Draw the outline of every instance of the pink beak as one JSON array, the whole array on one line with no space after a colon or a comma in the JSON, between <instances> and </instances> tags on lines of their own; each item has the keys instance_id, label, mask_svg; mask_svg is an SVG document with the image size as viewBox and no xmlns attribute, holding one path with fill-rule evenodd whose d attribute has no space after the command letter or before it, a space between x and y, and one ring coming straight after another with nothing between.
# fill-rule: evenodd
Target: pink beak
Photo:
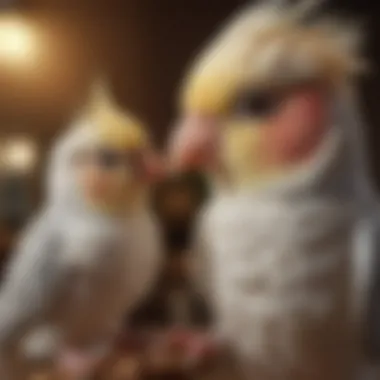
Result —
<instances>
[{"instance_id":1,"label":"pink beak","mask_svg":"<svg viewBox=\"0 0 380 380\"><path fill-rule=\"evenodd\" d=\"M216 120L210 117L201 115L188 115L175 127L173 136L170 142L169 151L170 161L174 170L206 169L215 164L219 135Z\"/></svg>"},{"instance_id":2,"label":"pink beak","mask_svg":"<svg viewBox=\"0 0 380 380\"><path fill-rule=\"evenodd\" d=\"M164 161L157 152L152 150L148 150L143 153L142 160L143 169L144 177L148 183L155 183L160 181L165 178L166 173Z\"/></svg>"}]
</instances>

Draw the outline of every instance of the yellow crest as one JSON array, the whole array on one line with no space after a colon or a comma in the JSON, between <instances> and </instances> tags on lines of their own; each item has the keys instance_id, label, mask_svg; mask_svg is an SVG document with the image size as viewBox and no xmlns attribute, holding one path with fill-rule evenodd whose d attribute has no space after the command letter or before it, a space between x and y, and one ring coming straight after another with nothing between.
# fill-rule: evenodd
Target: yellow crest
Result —
<instances>
[{"instance_id":1,"label":"yellow crest","mask_svg":"<svg viewBox=\"0 0 380 380\"><path fill-rule=\"evenodd\" d=\"M345 82L366 68L361 52L363 35L360 25L330 16L320 16L313 14L318 4L319 0L302 0L296 5L288 5L281 0L265 1L258 4L251 5L240 10L211 41L195 60L185 79L181 95L182 107L186 110L220 115L229 112L229 107L233 105L239 92L252 87L280 86L283 82L310 79L317 79L335 86Z\"/></svg>"},{"instance_id":2,"label":"yellow crest","mask_svg":"<svg viewBox=\"0 0 380 380\"><path fill-rule=\"evenodd\" d=\"M147 137L143 125L135 118L119 108L113 99L103 80L97 80L92 86L90 100L88 107L87 114L99 134L101 139L104 143L120 149L130 149L139 148L147 144Z\"/></svg>"}]
</instances>

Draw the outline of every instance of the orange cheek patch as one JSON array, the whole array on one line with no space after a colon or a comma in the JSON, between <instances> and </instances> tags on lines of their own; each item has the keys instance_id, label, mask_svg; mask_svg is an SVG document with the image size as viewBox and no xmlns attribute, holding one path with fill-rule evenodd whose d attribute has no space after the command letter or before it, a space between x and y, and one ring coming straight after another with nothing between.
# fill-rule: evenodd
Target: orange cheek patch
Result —
<instances>
[{"instance_id":1,"label":"orange cheek patch","mask_svg":"<svg viewBox=\"0 0 380 380\"><path fill-rule=\"evenodd\" d=\"M86 195L89 197L97 200L106 198L110 193L112 188L110 183L108 183L104 180L103 180L101 176L97 176L97 178L95 178L87 179L86 183L84 184L85 186Z\"/></svg>"},{"instance_id":2,"label":"orange cheek patch","mask_svg":"<svg viewBox=\"0 0 380 380\"><path fill-rule=\"evenodd\" d=\"M297 93L285 100L277 113L273 118L269 125L263 132L263 138L264 150L268 155L269 164L275 166L281 166L289 164L297 164L308 158L313 154L320 144L326 131L327 123L326 105L322 98L322 94L314 90L308 90Z\"/></svg>"}]
</instances>

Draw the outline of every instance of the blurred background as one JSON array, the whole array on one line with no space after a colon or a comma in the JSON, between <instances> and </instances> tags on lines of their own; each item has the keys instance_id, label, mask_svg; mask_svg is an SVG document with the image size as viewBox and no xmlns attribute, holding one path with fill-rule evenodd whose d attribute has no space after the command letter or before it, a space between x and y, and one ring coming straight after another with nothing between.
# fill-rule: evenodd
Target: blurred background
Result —
<instances>
[{"instance_id":1,"label":"blurred background","mask_svg":"<svg viewBox=\"0 0 380 380\"><path fill-rule=\"evenodd\" d=\"M163 148L172 122L176 116L176 97L179 84L188 64L201 46L224 20L246 0L109 0L0 0L0 260L5 263L20 230L43 198L43 176L47 153L51 143L65 126L75 117L86 97L95 64L100 63L109 81L110 88L118 102L140 117L149 128L158 145ZM186 269L191 253L187 247L195 214L207 195L207 185L198 172L170 180L155 188L153 203L164 230L167 255L167 267L155 292L133 317L133 324L203 323L207 321L207 311L194 296L187 282ZM380 177L380 114L378 104L379 95L380 25L376 20L380 15L380 3L364 0L329 0L326 7L363 19L369 37L367 51L372 64L372 71L361 83L361 93L363 116L367 122L367 132L373 174L379 183Z\"/></svg>"}]
</instances>

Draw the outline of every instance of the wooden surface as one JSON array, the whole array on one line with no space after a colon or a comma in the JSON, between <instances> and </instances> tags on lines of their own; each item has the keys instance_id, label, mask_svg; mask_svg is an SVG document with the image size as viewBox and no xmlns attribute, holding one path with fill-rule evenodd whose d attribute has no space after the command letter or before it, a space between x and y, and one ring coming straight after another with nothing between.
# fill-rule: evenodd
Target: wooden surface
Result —
<instances>
[{"instance_id":1,"label":"wooden surface","mask_svg":"<svg viewBox=\"0 0 380 380\"><path fill-rule=\"evenodd\" d=\"M232 375L228 368L228 362L225 360L220 360L215 353L206 352L202 355L194 363L189 361L189 351L187 345L188 341L177 342L174 344L170 334L159 332L152 333L147 341L145 337L138 342L129 342L125 339L121 339L116 346L114 352L108 357L104 361L99 367L97 373L92 380L156 380L160 379L171 380L193 379L212 380L227 380L231 379L238 380L236 376ZM30 380L66 380L56 374L44 372L34 374ZM199 336L199 332L195 333Z\"/></svg>"}]
</instances>

